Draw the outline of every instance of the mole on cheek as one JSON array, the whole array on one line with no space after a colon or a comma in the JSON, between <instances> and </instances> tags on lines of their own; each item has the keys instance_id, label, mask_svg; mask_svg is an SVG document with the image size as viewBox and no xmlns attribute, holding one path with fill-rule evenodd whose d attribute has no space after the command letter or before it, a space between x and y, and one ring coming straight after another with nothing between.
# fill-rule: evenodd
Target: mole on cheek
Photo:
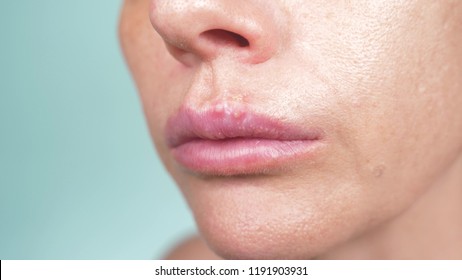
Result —
<instances>
[{"instance_id":1,"label":"mole on cheek","mask_svg":"<svg viewBox=\"0 0 462 280\"><path fill-rule=\"evenodd\" d=\"M374 177L378 178L382 177L383 173L384 175L385 169L385 165L381 164L376 166L372 169L373 176L374 174Z\"/></svg>"}]
</instances>

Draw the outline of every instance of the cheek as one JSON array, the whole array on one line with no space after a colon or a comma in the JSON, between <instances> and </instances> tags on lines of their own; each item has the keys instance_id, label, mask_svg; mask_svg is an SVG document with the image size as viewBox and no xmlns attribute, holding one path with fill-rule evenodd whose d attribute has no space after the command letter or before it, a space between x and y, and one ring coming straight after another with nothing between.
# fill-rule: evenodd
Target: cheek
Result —
<instances>
[{"instance_id":1,"label":"cheek","mask_svg":"<svg viewBox=\"0 0 462 280\"><path fill-rule=\"evenodd\" d=\"M369 88L369 92L360 90L355 98L347 96L343 102L350 105L351 123L355 124L351 135L356 135L355 152L358 169L357 173L363 177L362 182L373 190L377 200L372 200L376 206L385 210L380 214L395 215L405 210L417 200L421 194L434 186L461 154L462 148L462 115L460 109L462 105L462 59L461 32L441 24L435 24L431 27L424 24L419 28L415 27L399 40L390 40L388 51L379 56L381 71L376 71L369 81L358 82L359 88ZM454 44L453 37L458 37L458 43ZM348 104L348 99L355 101Z\"/></svg>"},{"instance_id":2,"label":"cheek","mask_svg":"<svg viewBox=\"0 0 462 280\"><path fill-rule=\"evenodd\" d=\"M332 25L314 25L301 35L298 51L299 58L319 66L318 70L329 90L321 99L313 100L318 104L328 104L323 110L339 118L340 138L344 143L344 149L351 151L347 158L354 159L361 176L375 175L382 177L393 176L398 185L407 187L402 189L422 188L431 184L434 177L458 155L461 144L462 119L458 109L462 104L461 89L462 73L460 15L448 19L444 4L430 8L410 6L397 8L387 2L376 2L375 6L367 5L368 12L355 14L347 20L340 15L331 12ZM320 48L309 44L312 40L320 43ZM364 15L376 15L372 21Z\"/></svg>"}]
</instances>

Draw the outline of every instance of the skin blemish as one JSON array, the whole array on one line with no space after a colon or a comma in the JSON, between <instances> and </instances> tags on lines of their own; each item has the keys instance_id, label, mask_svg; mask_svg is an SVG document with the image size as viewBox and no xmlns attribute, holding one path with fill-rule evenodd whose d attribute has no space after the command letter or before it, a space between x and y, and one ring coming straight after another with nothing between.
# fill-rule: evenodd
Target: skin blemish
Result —
<instances>
[{"instance_id":1,"label":"skin blemish","mask_svg":"<svg viewBox=\"0 0 462 280\"><path fill-rule=\"evenodd\" d=\"M224 108L223 104L220 103L216 105L215 108L215 112L219 113L223 112Z\"/></svg>"},{"instance_id":2,"label":"skin blemish","mask_svg":"<svg viewBox=\"0 0 462 280\"><path fill-rule=\"evenodd\" d=\"M236 111L234 112L233 113L233 117L237 119L243 115L243 112L241 111Z\"/></svg>"},{"instance_id":3,"label":"skin blemish","mask_svg":"<svg viewBox=\"0 0 462 280\"><path fill-rule=\"evenodd\" d=\"M374 177L378 178L382 177L384 173L386 168L385 165L381 164L376 166L372 169L372 172L374 176Z\"/></svg>"}]
</instances>

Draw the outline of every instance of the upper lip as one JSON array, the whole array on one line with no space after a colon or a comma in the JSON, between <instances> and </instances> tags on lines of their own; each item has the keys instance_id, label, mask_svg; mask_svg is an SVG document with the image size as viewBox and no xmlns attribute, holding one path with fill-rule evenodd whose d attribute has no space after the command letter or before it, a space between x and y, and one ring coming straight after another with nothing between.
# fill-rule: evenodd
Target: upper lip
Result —
<instances>
[{"instance_id":1,"label":"upper lip","mask_svg":"<svg viewBox=\"0 0 462 280\"><path fill-rule=\"evenodd\" d=\"M283 141L320 140L322 136L322 130L314 128L306 129L279 120L265 115L255 113L241 106L227 107L217 106L209 110L198 111L187 107L181 107L177 114L171 117L167 122L166 133L167 143L170 148L175 148L191 141L202 140L225 140L235 138L269 139Z\"/></svg>"}]
</instances>

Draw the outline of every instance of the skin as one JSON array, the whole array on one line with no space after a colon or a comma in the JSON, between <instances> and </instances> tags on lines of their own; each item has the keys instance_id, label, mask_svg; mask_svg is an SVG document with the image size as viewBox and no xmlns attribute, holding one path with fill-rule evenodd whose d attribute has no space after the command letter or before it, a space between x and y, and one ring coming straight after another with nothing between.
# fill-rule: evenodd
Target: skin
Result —
<instances>
[{"instance_id":1,"label":"skin","mask_svg":"<svg viewBox=\"0 0 462 280\"><path fill-rule=\"evenodd\" d=\"M162 160L182 191L193 213L202 237L210 249L222 258L245 259L378 258L462 258L462 118L462 1L398 0L356 1L238 0L125 0L120 25L121 44L138 89L152 137ZM216 104L237 104L293 125L321 127L325 135L323 147L313 156L261 174L219 176L199 174L186 170L175 161L165 141L165 127L168 120L183 105L200 111ZM240 36L229 36L230 31Z\"/></svg>"}]
</instances>

